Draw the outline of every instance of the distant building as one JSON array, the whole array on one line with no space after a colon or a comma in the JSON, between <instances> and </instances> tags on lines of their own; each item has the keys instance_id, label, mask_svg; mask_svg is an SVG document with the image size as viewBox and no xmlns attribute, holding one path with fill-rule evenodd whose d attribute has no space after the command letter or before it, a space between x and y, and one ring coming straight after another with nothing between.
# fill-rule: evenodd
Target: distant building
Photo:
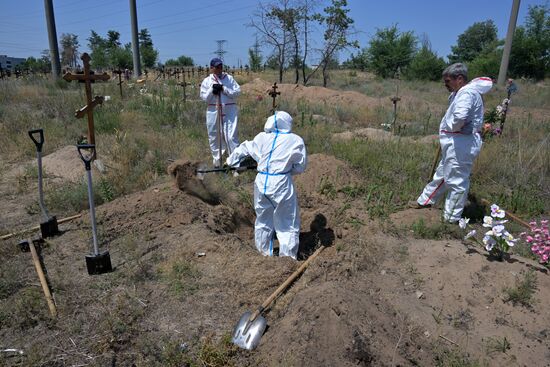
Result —
<instances>
[{"instance_id":1,"label":"distant building","mask_svg":"<svg viewBox=\"0 0 550 367\"><path fill-rule=\"evenodd\" d=\"M10 57L6 55L0 55L0 66L2 69L6 69L12 71L14 71L16 66L22 63L27 59L23 58L20 58Z\"/></svg>"}]
</instances>

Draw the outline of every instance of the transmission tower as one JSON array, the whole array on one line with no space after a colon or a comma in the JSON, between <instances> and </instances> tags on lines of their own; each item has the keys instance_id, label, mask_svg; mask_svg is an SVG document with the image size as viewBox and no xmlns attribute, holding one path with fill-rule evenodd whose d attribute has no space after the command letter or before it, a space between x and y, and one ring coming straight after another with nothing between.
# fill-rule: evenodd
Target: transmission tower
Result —
<instances>
[{"instance_id":1,"label":"transmission tower","mask_svg":"<svg viewBox=\"0 0 550 367\"><path fill-rule=\"evenodd\" d=\"M224 59L224 55L228 52L223 49L225 44L227 43L227 40L216 40L218 47L216 52L213 52L225 63Z\"/></svg>"}]
</instances>

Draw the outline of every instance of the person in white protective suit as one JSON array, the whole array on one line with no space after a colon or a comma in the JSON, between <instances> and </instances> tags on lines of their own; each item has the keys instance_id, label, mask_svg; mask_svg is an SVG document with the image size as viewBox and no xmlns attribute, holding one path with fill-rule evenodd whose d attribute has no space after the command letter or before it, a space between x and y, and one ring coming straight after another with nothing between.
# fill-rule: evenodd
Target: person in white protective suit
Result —
<instances>
[{"instance_id":1,"label":"person in white protective suit","mask_svg":"<svg viewBox=\"0 0 550 367\"><path fill-rule=\"evenodd\" d=\"M446 68L443 73L443 77L446 88L452 93L449 97L449 106L440 124L439 134L441 150L441 159L434 174L432 181L427 184L416 202L412 202L410 206L417 208L431 207L447 192L443 215L444 220L454 223L460 220L467 198L470 185L470 175L474 161L480 151L482 144L480 132L483 124L484 108L482 96L492 88L492 79L485 77L476 78L468 83L467 68L463 63L455 63Z\"/></svg>"},{"instance_id":2,"label":"person in white protective suit","mask_svg":"<svg viewBox=\"0 0 550 367\"><path fill-rule=\"evenodd\" d=\"M299 245L300 217L297 197L294 186L292 176L304 172L307 164L307 155L305 145L302 138L291 132L293 118L285 111L276 111L265 123L264 132L260 133L251 141L246 141L239 145L226 160L226 164L230 166L238 166L241 160L247 156L252 157L257 163L257 174L254 187L254 205L256 214L255 229L255 243L258 250L264 255L273 256L273 242L276 233L279 244L279 256L289 256L296 259Z\"/></svg>"},{"instance_id":3,"label":"person in white protective suit","mask_svg":"<svg viewBox=\"0 0 550 367\"><path fill-rule=\"evenodd\" d=\"M202 81L200 89L200 98L207 102L206 121L209 143L213 158L213 165L220 168L221 162L221 157L227 151L229 155L239 144L237 128L238 112L236 101L241 92L240 86L231 75L223 72L223 63L221 59L217 58L213 58L210 63L211 70L211 74ZM219 127L218 114L221 116L222 130L220 131Z\"/></svg>"}]
</instances>

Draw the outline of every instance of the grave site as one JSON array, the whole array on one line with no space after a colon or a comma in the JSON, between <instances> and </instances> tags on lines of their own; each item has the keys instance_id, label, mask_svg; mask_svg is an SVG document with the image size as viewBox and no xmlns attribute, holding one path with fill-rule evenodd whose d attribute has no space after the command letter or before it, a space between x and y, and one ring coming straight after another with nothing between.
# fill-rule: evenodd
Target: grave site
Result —
<instances>
[{"instance_id":1,"label":"grave site","mask_svg":"<svg viewBox=\"0 0 550 367\"><path fill-rule=\"evenodd\" d=\"M430 176L438 146L437 129L447 106L447 94L441 83L382 80L358 71L336 70L330 87L308 86L274 82L276 73L234 72L243 92L239 100L239 137L241 142L257 135L274 109L288 111L294 118L293 131L303 137L308 151L307 170L294 178L300 208L301 226L298 259L262 256L254 246L253 169L244 169L236 178L227 169L212 169L205 124L205 105L198 97L199 73L148 74L144 79L123 81L120 72L92 74L85 57L83 74L66 73L62 81L23 78L0 81L0 349L1 366L550 366L550 277L548 264L540 263L520 233L529 231L529 222L547 219L550 209L549 84L517 81L517 90L511 98L502 135L487 138L473 169L471 193L464 215L470 219L467 230L441 221L441 205L421 210L407 208L407 202L416 199ZM493 257L482 244L484 216L490 215L492 203L506 211L506 227L518 240L505 256ZM239 331L256 339L252 349L235 343L235 331L249 320L255 327ZM495 87L484 99L487 111L506 98L506 87ZM477 230L477 242L463 237L472 228Z\"/></svg>"}]
</instances>

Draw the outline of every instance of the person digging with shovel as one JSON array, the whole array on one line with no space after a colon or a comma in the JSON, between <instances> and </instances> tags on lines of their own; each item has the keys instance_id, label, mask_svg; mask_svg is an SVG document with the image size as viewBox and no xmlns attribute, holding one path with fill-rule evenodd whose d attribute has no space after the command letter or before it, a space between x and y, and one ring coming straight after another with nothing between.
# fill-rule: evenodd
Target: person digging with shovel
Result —
<instances>
[{"instance_id":1,"label":"person digging with shovel","mask_svg":"<svg viewBox=\"0 0 550 367\"><path fill-rule=\"evenodd\" d=\"M207 103L206 120L209 142L213 158L213 164L216 168L221 166L222 156L226 151L230 154L239 144L237 131L238 111L236 101L241 92L240 86L231 75L223 72L223 63L221 59L217 58L213 58L210 63L211 70L211 74L202 81L200 89L200 98Z\"/></svg>"},{"instance_id":2,"label":"person digging with shovel","mask_svg":"<svg viewBox=\"0 0 550 367\"><path fill-rule=\"evenodd\" d=\"M264 126L264 132L259 133L252 141L246 141L239 145L227 158L226 164L231 167L238 166L245 157L249 156L257 162L257 174L254 186L254 205L256 214L255 229L255 241L256 247L264 256L273 256L273 245L275 233L279 242L279 256L289 256L296 260L299 246L300 216L297 197L294 186L292 176L304 172L307 164L307 157L306 148L302 138L291 132L293 119L286 111L277 111L268 118Z\"/></svg>"}]
</instances>

